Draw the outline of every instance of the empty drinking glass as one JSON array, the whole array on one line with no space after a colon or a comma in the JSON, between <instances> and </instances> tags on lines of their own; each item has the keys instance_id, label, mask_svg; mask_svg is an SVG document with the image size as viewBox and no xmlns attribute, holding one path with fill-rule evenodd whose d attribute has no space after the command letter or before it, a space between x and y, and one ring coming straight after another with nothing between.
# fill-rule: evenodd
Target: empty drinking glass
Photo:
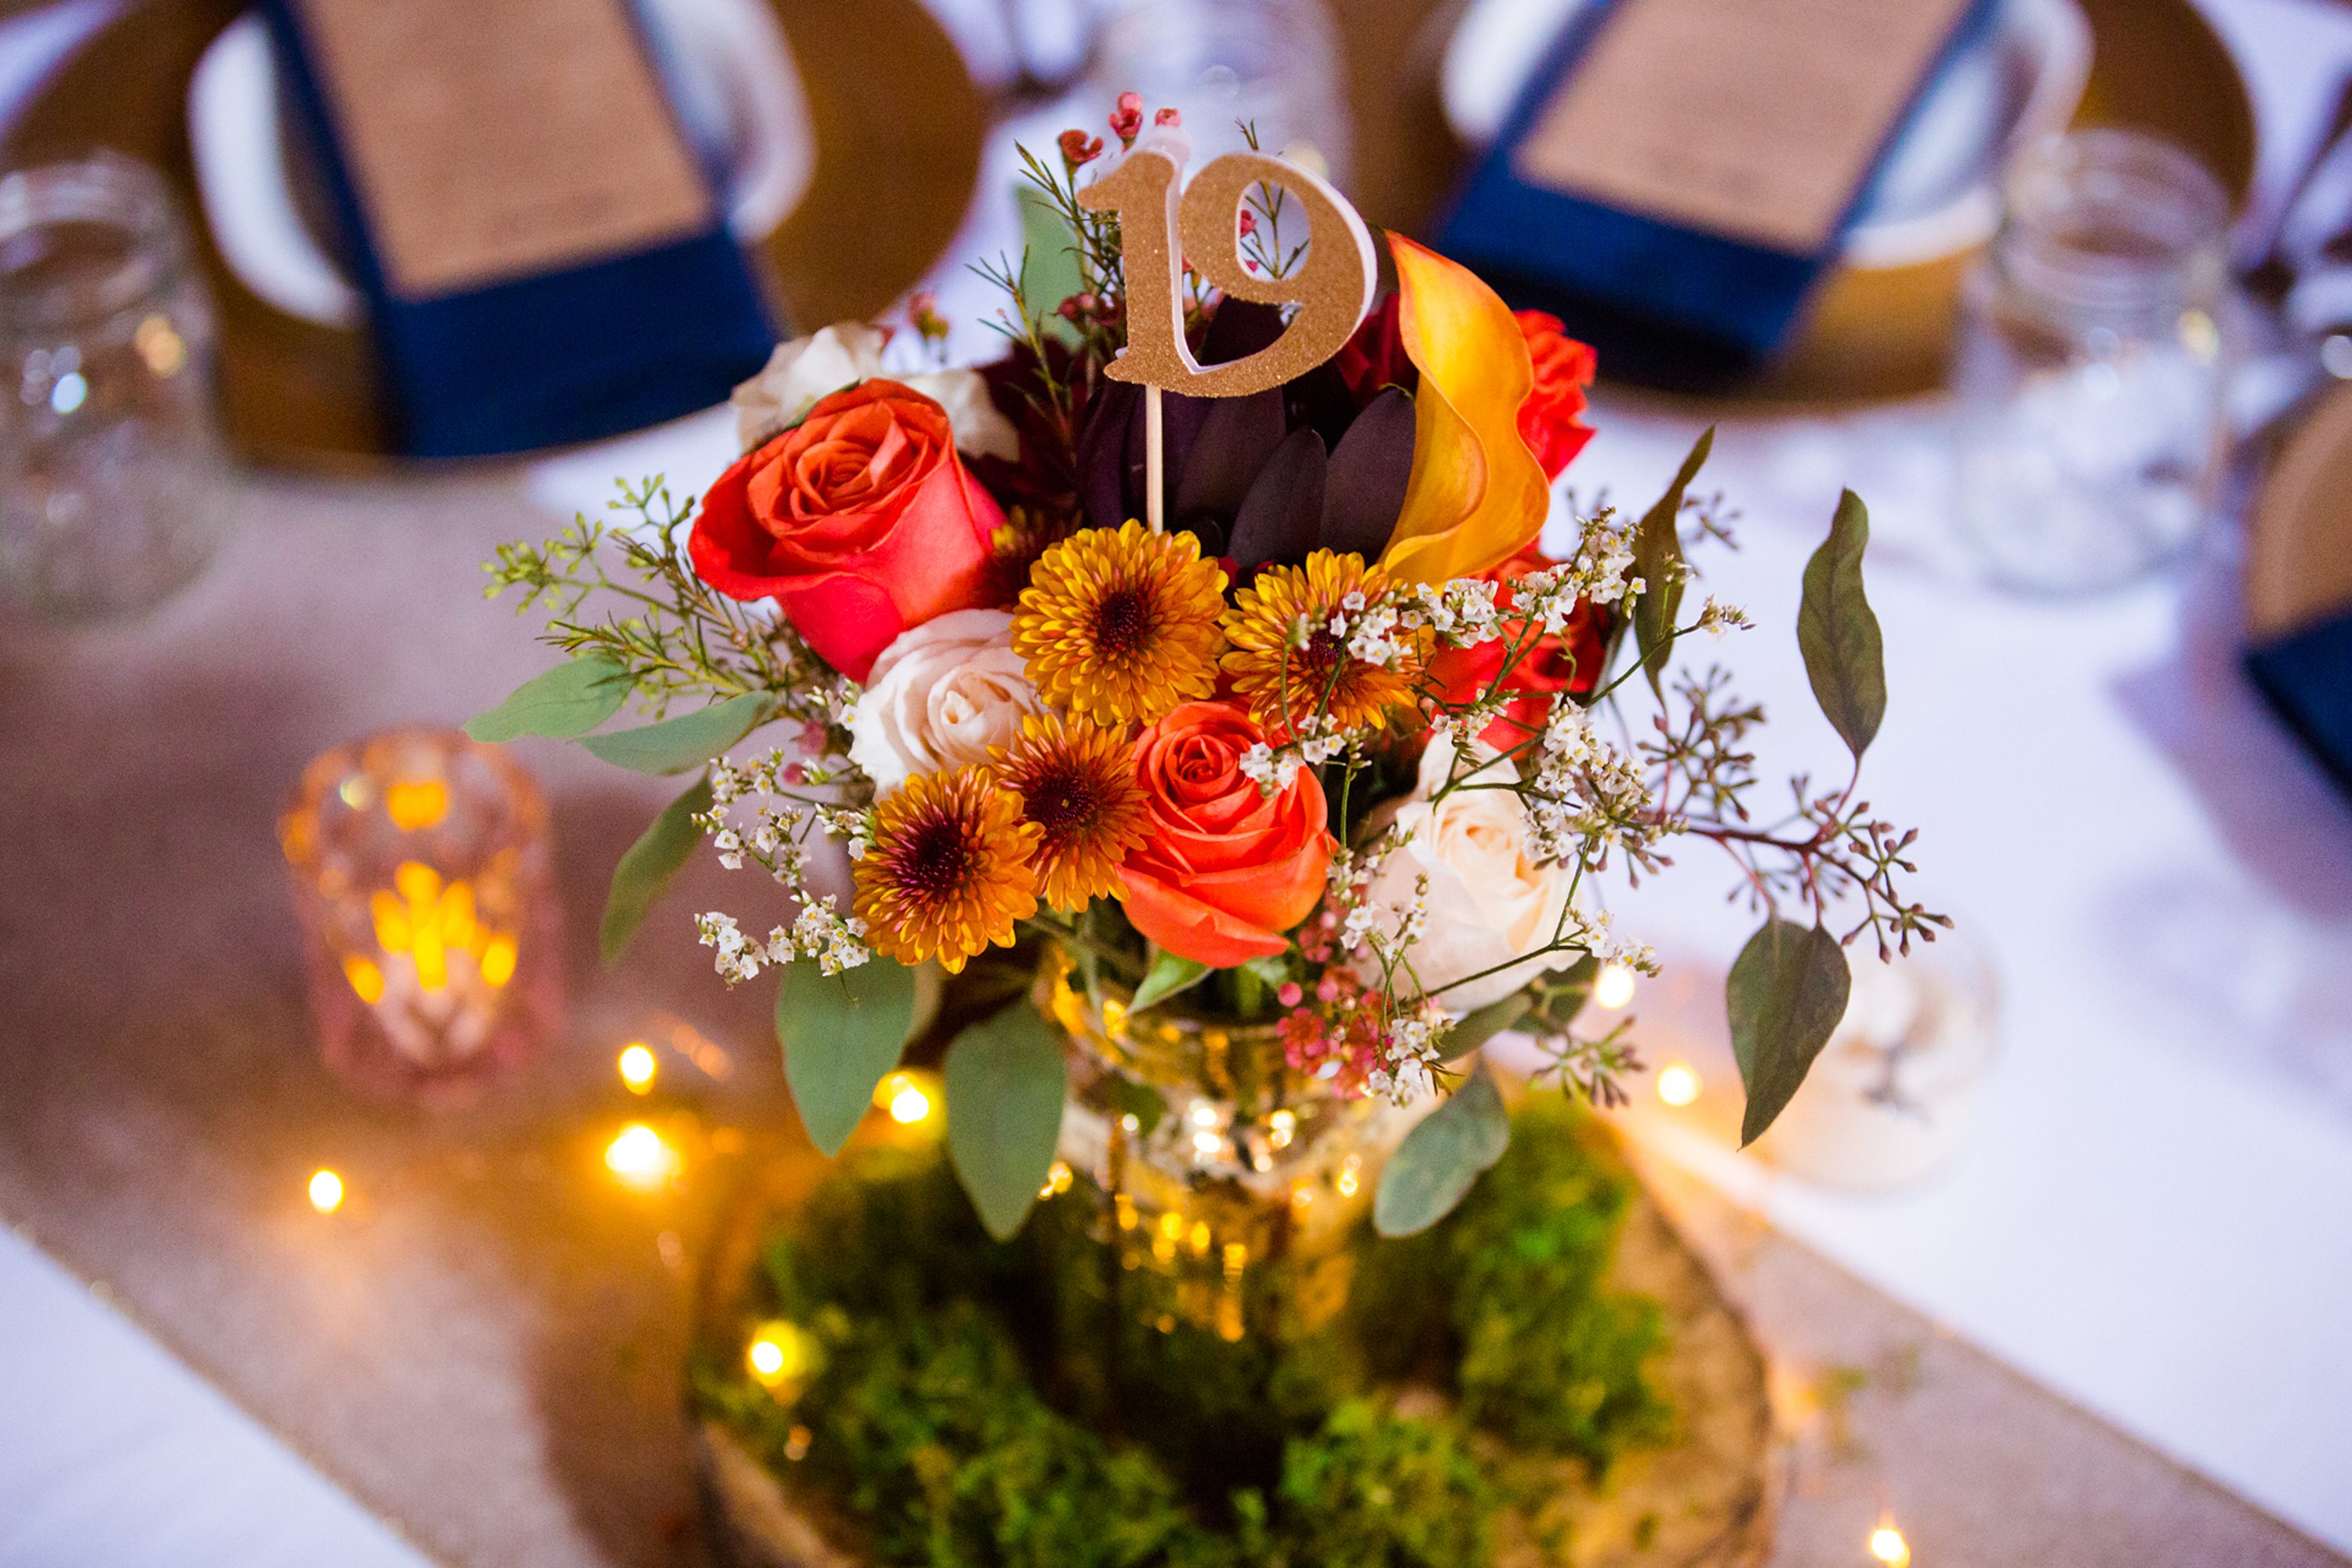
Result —
<instances>
[{"instance_id":1,"label":"empty drinking glass","mask_svg":"<svg viewBox=\"0 0 2352 1568\"><path fill-rule=\"evenodd\" d=\"M151 605L191 580L214 554L228 511L213 396L211 311L163 184L148 168L104 154L90 161L38 167L0 177L0 595L46 615L69 618L117 615Z\"/></svg>"}]
</instances>

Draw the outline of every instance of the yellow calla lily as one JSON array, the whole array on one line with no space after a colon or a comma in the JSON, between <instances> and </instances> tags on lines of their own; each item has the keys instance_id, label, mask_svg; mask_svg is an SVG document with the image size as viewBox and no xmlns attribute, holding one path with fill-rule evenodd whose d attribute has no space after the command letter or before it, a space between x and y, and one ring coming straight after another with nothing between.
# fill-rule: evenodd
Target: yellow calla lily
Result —
<instances>
[{"instance_id":1,"label":"yellow calla lily","mask_svg":"<svg viewBox=\"0 0 2352 1568\"><path fill-rule=\"evenodd\" d=\"M1469 269L1399 235L1388 235L1400 280L1400 327L1404 352L1420 372L1416 407L1415 447L1401 516L1381 561L1393 582L1436 584L1491 569L1538 536L1549 511L1549 488L1542 469L1517 430L1517 413L1533 388L1533 370L1523 333L1503 300Z\"/></svg>"}]
</instances>

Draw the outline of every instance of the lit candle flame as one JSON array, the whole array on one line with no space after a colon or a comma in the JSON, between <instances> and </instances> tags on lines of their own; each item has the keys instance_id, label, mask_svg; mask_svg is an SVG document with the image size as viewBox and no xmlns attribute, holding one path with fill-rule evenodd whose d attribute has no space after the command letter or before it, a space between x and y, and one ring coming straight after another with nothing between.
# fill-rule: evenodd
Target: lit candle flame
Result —
<instances>
[{"instance_id":1,"label":"lit candle flame","mask_svg":"<svg viewBox=\"0 0 2352 1568\"><path fill-rule=\"evenodd\" d=\"M1891 1568L1906 1568L1911 1561L1911 1552L1904 1536L1891 1524L1882 1523L1869 1537L1869 1551L1874 1558Z\"/></svg>"}]
</instances>

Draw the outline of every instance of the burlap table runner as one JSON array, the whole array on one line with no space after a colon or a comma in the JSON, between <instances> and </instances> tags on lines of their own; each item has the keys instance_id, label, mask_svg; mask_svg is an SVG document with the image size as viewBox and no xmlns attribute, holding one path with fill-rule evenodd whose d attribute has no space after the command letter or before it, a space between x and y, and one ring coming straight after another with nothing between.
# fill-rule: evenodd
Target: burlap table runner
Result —
<instances>
[{"instance_id":1,"label":"burlap table runner","mask_svg":"<svg viewBox=\"0 0 2352 1568\"><path fill-rule=\"evenodd\" d=\"M462 1564L679 1563L698 1559L678 1375L699 1240L738 1174L793 1134L760 988L730 996L713 980L685 915L720 900L704 868L615 972L594 967L592 935L607 869L667 792L557 746L523 748L553 803L575 985L568 1036L524 1081L470 1113L438 1118L360 1100L326 1075L312 1049L272 823L303 762L326 746L394 721L459 721L543 664L524 623L479 603L479 563L498 540L549 531L508 475L358 484L271 480L246 488L244 528L207 580L144 625L62 636L12 629L0 638L0 1215L111 1295L157 1336L432 1556ZM1663 1174L1657 1184L1754 1315L1798 1427L1780 1563L1854 1564L1881 1510L1894 1509L1922 1564L2305 1564L2342 1560L2071 1407L1688 1184ZM603 1172L601 1150L624 1120L679 1115L689 1157L677 1192L631 1194ZM664 1094L650 1104L627 1096L612 1068L619 1044L686 1026L727 1054L714 1078L664 1044ZM331 1218L307 1206L304 1182L322 1163L344 1173L352 1198Z\"/></svg>"}]
</instances>

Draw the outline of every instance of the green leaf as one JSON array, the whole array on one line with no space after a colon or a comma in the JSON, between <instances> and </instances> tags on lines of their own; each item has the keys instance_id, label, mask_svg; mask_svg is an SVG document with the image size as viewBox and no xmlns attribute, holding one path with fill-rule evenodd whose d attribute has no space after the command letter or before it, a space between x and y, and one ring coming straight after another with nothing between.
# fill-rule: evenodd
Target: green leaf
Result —
<instances>
[{"instance_id":1,"label":"green leaf","mask_svg":"<svg viewBox=\"0 0 2352 1568\"><path fill-rule=\"evenodd\" d=\"M624 855L613 873L600 928L600 952L604 963L611 963L619 957L673 876L687 863L704 835L691 818L710 809L713 793L706 776L669 804Z\"/></svg>"},{"instance_id":2,"label":"green leaf","mask_svg":"<svg viewBox=\"0 0 2352 1568\"><path fill-rule=\"evenodd\" d=\"M1678 519L1685 492L1711 452L1714 426L1704 432L1684 461L1671 487L1643 517L1633 534L1633 571L1645 583L1645 591L1633 605L1631 618L1643 668L1654 691L1658 689L1672 647L1675 617L1684 591Z\"/></svg>"},{"instance_id":3,"label":"green leaf","mask_svg":"<svg viewBox=\"0 0 2352 1568\"><path fill-rule=\"evenodd\" d=\"M1074 344L1080 336L1076 327L1056 313L1061 301L1080 291L1084 282L1076 255L1077 237L1044 194L1024 188L1021 193L1024 247L1020 281L1028 307L1041 316L1043 331Z\"/></svg>"},{"instance_id":4,"label":"green leaf","mask_svg":"<svg viewBox=\"0 0 2352 1568\"><path fill-rule=\"evenodd\" d=\"M1167 1101L1158 1090L1115 1073L1105 1076L1098 1088L1120 1113L1134 1116L1137 1121L1136 1135L1148 1139L1168 1112Z\"/></svg>"},{"instance_id":5,"label":"green leaf","mask_svg":"<svg viewBox=\"0 0 2352 1568\"><path fill-rule=\"evenodd\" d=\"M1828 538L1805 566L1797 631L1810 681L1821 709L1858 761L1880 728L1886 700L1880 624L1865 597L1863 565L1869 531L1867 510L1851 490L1843 493Z\"/></svg>"},{"instance_id":6,"label":"green leaf","mask_svg":"<svg viewBox=\"0 0 2352 1568\"><path fill-rule=\"evenodd\" d=\"M828 1157L836 1154L865 1116L878 1081L897 1066L906 1042L920 1025L926 996L935 1006L938 992L936 977L878 956L834 976L825 976L814 960L800 959L784 967L776 1002L775 1026L782 1048L785 1075L795 1106L813 1142Z\"/></svg>"},{"instance_id":7,"label":"green leaf","mask_svg":"<svg viewBox=\"0 0 2352 1568\"><path fill-rule=\"evenodd\" d=\"M1467 1055L1498 1034L1515 1026L1534 1006L1534 998L1523 989L1464 1016L1444 1037L1443 1046L1444 1058L1451 1062Z\"/></svg>"},{"instance_id":8,"label":"green leaf","mask_svg":"<svg viewBox=\"0 0 2352 1568\"><path fill-rule=\"evenodd\" d=\"M1852 981L1846 961L1838 941L1818 924L1809 929L1775 917L1750 938L1732 967L1727 987L1727 1003L1735 1052L1747 1098L1741 1137L1743 1148L1761 1135L1787 1105L1844 1014Z\"/></svg>"},{"instance_id":9,"label":"green leaf","mask_svg":"<svg viewBox=\"0 0 2352 1568\"><path fill-rule=\"evenodd\" d=\"M526 735L568 740L583 735L611 717L624 704L634 684L627 668L601 656L593 655L569 659L522 685L494 708L469 720L463 729L477 742L505 742Z\"/></svg>"},{"instance_id":10,"label":"green leaf","mask_svg":"<svg viewBox=\"0 0 2352 1568\"><path fill-rule=\"evenodd\" d=\"M642 727L583 738L582 744L604 761L642 773L656 774L676 773L704 765L722 754L771 715L775 700L766 691L741 694L698 710Z\"/></svg>"},{"instance_id":11,"label":"green leaf","mask_svg":"<svg viewBox=\"0 0 2352 1568\"><path fill-rule=\"evenodd\" d=\"M1600 962L1589 952L1566 968L1548 972L1534 984L1533 991L1538 999L1535 1018L1541 1026L1555 1031L1566 1031L1580 1013L1589 999L1598 975Z\"/></svg>"},{"instance_id":12,"label":"green leaf","mask_svg":"<svg viewBox=\"0 0 2352 1568\"><path fill-rule=\"evenodd\" d=\"M1500 1159L1509 1143L1509 1118L1490 1074L1483 1065L1441 1106L1415 1125L1383 1170L1375 1196L1374 1226L1381 1236L1391 1237L1412 1235L1430 1227L1456 1206L1478 1178Z\"/></svg>"},{"instance_id":13,"label":"green leaf","mask_svg":"<svg viewBox=\"0 0 2352 1568\"><path fill-rule=\"evenodd\" d=\"M1032 1005L1018 1002L961 1032L950 1047L943 1064L950 1163L990 1233L1000 1240L1010 1238L1021 1226L1049 1175L1055 1153L1066 1088L1066 1072L1060 1038Z\"/></svg>"},{"instance_id":14,"label":"green leaf","mask_svg":"<svg viewBox=\"0 0 2352 1568\"><path fill-rule=\"evenodd\" d=\"M1143 981L1137 990L1129 1005L1130 1013L1139 1012L1204 980L1213 971L1212 966L1159 949L1154 949L1152 961Z\"/></svg>"}]
</instances>

